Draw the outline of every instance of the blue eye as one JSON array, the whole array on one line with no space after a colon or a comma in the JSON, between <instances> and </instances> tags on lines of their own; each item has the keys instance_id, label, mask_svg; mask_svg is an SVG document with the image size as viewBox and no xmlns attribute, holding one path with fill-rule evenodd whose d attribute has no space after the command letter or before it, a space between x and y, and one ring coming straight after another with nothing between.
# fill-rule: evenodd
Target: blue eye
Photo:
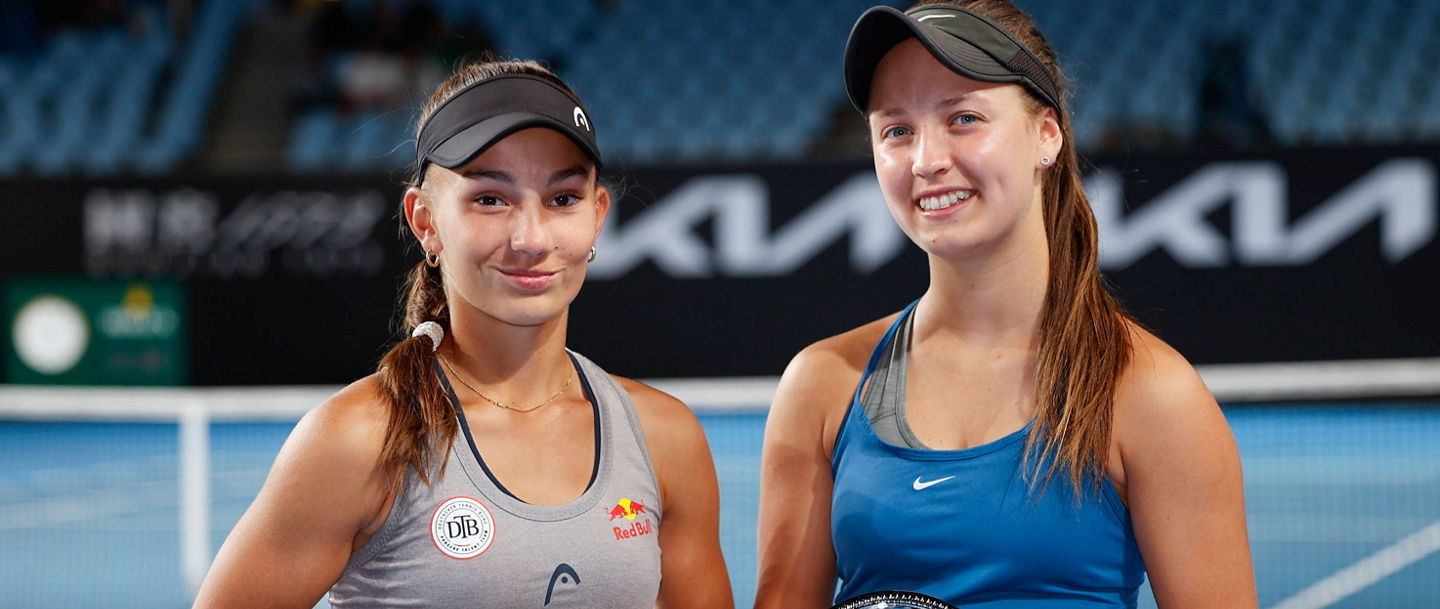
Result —
<instances>
[{"instance_id":1,"label":"blue eye","mask_svg":"<svg viewBox=\"0 0 1440 609\"><path fill-rule=\"evenodd\" d=\"M910 129L908 127L900 126L896 126L885 129L882 133L883 138L889 138L902 137L911 133Z\"/></svg>"},{"instance_id":2,"label":"blue eye","mask_svg":"<svg viewBox=\"0 0 1440 609\"><path fill-rule=\"evenodd\" d=\"M967 114L961 114L956 117L953 122L959 124L973 124L979 121L979 117L973 114Z\"/></svg>"}]
</instances>

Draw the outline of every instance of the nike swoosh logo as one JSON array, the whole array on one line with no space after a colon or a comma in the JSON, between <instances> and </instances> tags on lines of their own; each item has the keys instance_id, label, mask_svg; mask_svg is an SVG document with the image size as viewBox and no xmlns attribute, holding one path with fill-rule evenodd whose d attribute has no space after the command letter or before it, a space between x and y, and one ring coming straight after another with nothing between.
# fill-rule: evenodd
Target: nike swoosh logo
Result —
<instances>
[{"instance_id":1,"label":"nike swoosh logo","mask_svg":"<svg viewBox=\"0 0 1440 609\"><path fill-rule=\"evenodd\" d=\"M912 488L917 491L923 490L935 485L949 480L955 478L955 476L950 476L930 481L921 482L920 476L916 478L912 485Z\"/></svg>"}]
</instances>

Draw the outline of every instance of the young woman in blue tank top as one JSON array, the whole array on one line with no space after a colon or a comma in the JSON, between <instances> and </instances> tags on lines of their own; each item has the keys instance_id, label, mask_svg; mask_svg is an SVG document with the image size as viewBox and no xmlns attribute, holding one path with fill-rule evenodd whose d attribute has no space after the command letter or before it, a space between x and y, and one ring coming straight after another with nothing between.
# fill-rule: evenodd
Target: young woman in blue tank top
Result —
<instances>
[{"instance_id":1,"label":"young woman in blue tank top","mask_svg":"<svg viewBox=\"0 0 1440 609\"><path fill-rule=\"evenodd\" d=\"M1244 516L1242 479L1237 449L1220 409L1187 360L1131 319L1106 291L1097 268L1097 228L1084 193L1056 56L1027 16L1004 0L923 3L905 12L879 6L859 17L846 47L845 74L849 97L868 122L876 173L889 209L901 228L929 257L930 287L905 311L815 343L796 356L784 373L768 420L762 465L757 608L823 607L837 599L890 588L925 593L964 607L1132 607L1147 573L1161 608L1255 607L1256 598Z\"/></svg>"},{"instance_id":2,"label":"young woman in blue tank top","mask_svg":"<svg viewBox=\"0 0 1440 609\"><path fill-rule=\"evenodd\" d=\"M421 111L417 139L417 172L403 198L402 212L425 257L410 273L404 315L407 337L385 355L376 373L357 381L305 416L283 447L262 490L222 546L195 603L197 607L312 607L328 591L335 607L521 607L572 608L733 607L719 544L717 480L702 428L684 403L639 383L614 377L565 348L569 306L581 288L612 194L596 181L601 162L592 118L574 93L549 71L532 62L505 61L466 65L441 84Z\"/></svg>"}]
</instances>

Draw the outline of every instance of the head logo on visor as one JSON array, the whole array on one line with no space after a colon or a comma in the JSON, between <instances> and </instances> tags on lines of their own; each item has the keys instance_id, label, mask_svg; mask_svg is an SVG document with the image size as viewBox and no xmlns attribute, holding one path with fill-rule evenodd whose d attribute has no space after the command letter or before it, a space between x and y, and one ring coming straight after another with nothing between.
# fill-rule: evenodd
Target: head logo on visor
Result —
<instances>
[{"instance_id":1,"label":"head logo on visor","mask_svg":"<svg viewBox=\"0 0 1440 609\"><path fill-rule=\"evenodd\" d=\"M417 159L422 168L428 162L450 169L459 168L506 136L528 127L546 127L566 135L599 167L602 161L593 130L580 100L560 86L543 78L526 74L508 74L480 81L465 88L438 106L422 127L417 142Z\"/></svg>"},{"instance_id":2,"label":"head logo on visor","mask_svg":"<svg viewBox=\"0 0 1440 609\"><path fill-rule=\"evenodd\" d=\"M984 16L959 7L939 5L927 5L903 12L887 6L877 6L866 11L857 21L848 39L844 60L844 72L847 91L853 105L863 113L867 112L871 85L875 69L886 53L908 38L917 38L937 60L959 74L976 80L1019 84L1058 112L1060 96L1055 78L1036 55L1009 32Z\"/></svg>"}]
</instances>

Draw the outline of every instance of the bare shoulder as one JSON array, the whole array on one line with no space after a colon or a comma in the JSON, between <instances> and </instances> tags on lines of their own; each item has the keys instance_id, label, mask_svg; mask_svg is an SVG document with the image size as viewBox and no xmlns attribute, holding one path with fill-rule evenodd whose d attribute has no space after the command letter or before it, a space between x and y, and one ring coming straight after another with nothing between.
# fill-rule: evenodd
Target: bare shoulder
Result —
<instances>
[{"instance_id":1,"label":"bare shoulder","mask_svg":"<svg viewBox=\"0 0 1440 609\"><path fill-rule=\"evenodd\" d=\"M799 365L802 371L812 368L840 368L853 371L858 374L862 372L871 353L900 313L895 313L839 334L828 337L811 344L799 352L792 361L791 366Z\"/></svg>"},{"instance_id":2,"label":"bare shoulder","mask_svg":"<svg viewBox=\"0 0 1440 609\"><path fill-rule=\"evenodd\" d=\"M817 397L828 403L835 396L847 396L855 391L871 354L897 316L897 313L813 343L800 351L791 361L782 375L780 393L787 396L798 391L807 394L818 392Z\"/></svg>"},{"instance_id":3,"label":"bare shoulder","mask_svg":"<svg viewBox=\"0 0 1440 609\"><path fill-rule=\"evenodd\" d=\"M638 381L611 375L630 396L641 424L647 447L657 468L657 474L665 477L667 464L675 463L684 468L686 463L695 464L702 460L707 464L710 460L710 453L704 432L697 417L683 401L667 393Z\"/></svg>"},{"instance_id":4,"label":"bare shoulder","mask_svg":"<svg viewBox=\"0 0 1440 609\"><path fill-rule=\"evenodd\" d=\"M389 415L389 407L386 403L377 376L373 374L362 378L344 387L306 415L316 419L316 424L329 427L336 426L366 430L373 428L383 429Z\"/></svg>"},{"instance_id":5,"label":"bare shoulder","mask_svg":"<svg viewBox=\"0 0 1440 609\"><path fill-rule=\"evenodd\" d=\"M807 446L828 459L849 403L859 388L870 355L898 315L897 313L809 345L793 357L780 379L766 425L766 445Z\"/></svg>"},{"instance_id":6,"label":"bare shoulder","mask_svg":"<svg viewBox=\"0 0 1440 609\"><path fill-rule=\"evenodd\" d=\"M660 431L685 434L699 431L699 422L691 410L680 399L637 380L611 375L630 396L643 426L647 429L647 436L650 435L649 429L653 427Z\"/></svg>"},{"instance_id":7,"label":"bare shoulder","mask_svg":"<svg viewBox=\"0 0 1440 609\"><path fill-rule=\"evenodd\" d=\"M1214 406L1214 400L1197 371L1179 352L1150 332L1130 323L1131 355L1129 363L1119 382L1116 398L1116 416L1161 416L1183 414L1185 410L1208 409Z\"/></svg>"},{"instance_id":8,"label":"bare shoulder","mask_svg":"<svg viewBox=\"0 0 1440 609\"><path fill-rule=\"evenodd\" d=\"M662 505L673 515L677 506L695 506L692 502L715 492L715 480L714 467L706 436L696 416L680 399L638 381L621 377L613 377L631 397L641 425L646 447L660 487Z\"/></svg>"},{"instance_id":9,"label":"bare shoulder","mask_svg":"<svg viewBox=\"0 0 1440 609\"><path fill-rule=\"evenodd\" d=\"M296 448L307 452L320 451L324 455L312 455L328 461L333 459L367 471L378 465L389 417L388 410L375 375L371 375L350 384L307 413L296 427L289 442L297 444Z\"/></svg>"},{"instance_id":10,"label":"bare shoulder","mask_svg":"<svg viewBox=\"0 0 1440 609\"><path fill-rule=\"evenodd\" d=\"M1112 441L1120 459L1121 469L1110 468L1113 480L1122 488L1138 467L1152 467L1172 463L1182 470L1195 464L1182 465L1185 456L1192 458L1228 454L1234 451L1234 439L1218 405L1195 368L1178 352L1159 338L1137 326L1131 326L1132 351L1130 362L1116 390Z\"/></svg>"}]
</instances>

